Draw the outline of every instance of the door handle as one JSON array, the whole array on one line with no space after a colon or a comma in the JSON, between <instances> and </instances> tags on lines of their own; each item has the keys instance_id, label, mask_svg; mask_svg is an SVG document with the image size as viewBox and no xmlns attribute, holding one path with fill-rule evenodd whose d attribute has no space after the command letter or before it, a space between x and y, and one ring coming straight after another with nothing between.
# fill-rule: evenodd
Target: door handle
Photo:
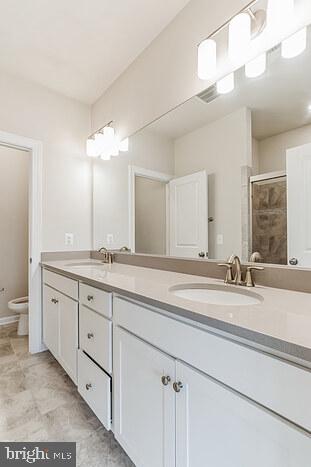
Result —
<instances>
[{"instance_id":1,"label":"door handle","mask_svg":"<svg viewBox=\"0 0 311 467\"><path fill-rule=\"evenodd\" d=\"M183 387L183 383L181 382L174 382L173 384L173 388L176 393L182 392L181 391L181 390Z\"/></svg>"},{"instance_id":2,"label":"door handle","mask_svg":"<svg viewBox=\"0 0 311 467\"><path fill-rule=\"evenodd\" d=\"M169 386L168 385L171 381L171 377L169 376L162 376L161 380L163 385L165 386Z\"/></svg>"}]
</instances>

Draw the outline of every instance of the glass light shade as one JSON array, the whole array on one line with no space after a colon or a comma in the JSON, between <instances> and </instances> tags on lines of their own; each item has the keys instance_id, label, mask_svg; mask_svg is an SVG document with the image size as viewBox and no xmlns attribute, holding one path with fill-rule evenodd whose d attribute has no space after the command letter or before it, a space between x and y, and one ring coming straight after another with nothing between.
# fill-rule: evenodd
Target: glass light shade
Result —
<instances>
[{"instance_id":1,"label":"glass light shade","mask_svg":"<svg viewBox=\"0 0 311 467\"><path fill-rule=\"evenodd\" d=\"M249 49L251 38L251 16L247 13L240 13L231 20L229 24L229 58L234 62L241 62L245 57Z\"/></svg>"},{"instance_id":2,"label":"glass light shade","mask_svg":"<svg viewBox=\"0 0 311 467\"><path fill-rule=\"evenodd\" d=\"M234 73L232 73L226 76L222 79L217 82L217 92L220 94L226 94L230 92L234 89Z\"/></svg>"},{"instance_id":3,"label":"glass light shade","mask_svg":"<svg viewBox=\"0 0 311 467\"><path fill-rule=\"evenodd\" d=\"M249 62L245 65L245 73L246 77L251 78L259 77L261 75L266 71L266 53L264 53Z\"/></svg>"},{"instance_id":4,"label":"glass light shade","mask_svg":"<svg viewBox=\"0 0 311 467\"><path fill-rule=\"evenodd\" d=\"M287 58L292 58L297 56L303 52L306 48L307 42L307 30L308 29L304 28L299 31L283 41L281 49L282 49L282 57Z\"/></svg>"},{"instance_id":5,"label":"glass light shade","mask_svg":"<svg viewBox=\"0 0 311 467\"><path fill-rule=\"evenodd\" d=\"M87 141L87 156L92 157L97 157L99 154L97 148L96 142L94 138L88 138Z\"/></svg>"},{"instance_id":6,"label":"glass light shade","mask_svg":"<svg viewBox=\"0 0 311 467\"><path fill-rule=\"evenodd\" d=\"M213 77L216 72L217 68L217 47L216 42L212 39L206 39L199 45L198 50L198 77L203 80L207 80Z\"/></svg>"},{"instance_id":7,"label":"glass light shade","mask_svg":"<svg viewBox=\"0 0 311 467\"><path fill-rule=\"evenodd\" d=\"M105 126L107 127L104 127L104 132L103 132L105 140L105 143L107 150L111 155L114 150L115 142L115 129L109 126Z\"/></svg>"},{"instance_id":8,"label":"glass light shade","mask_svg":"<svg viewBox=\"0 0 311 467\"><path fill-rule=\"evenodd\" d=\"M294 0L269 0L267 8L267 25L271 35L277 35L283 32L286 32L292 21L294 12Z\"/></svg>"},{"instance_id":9,"label":"glass light shade","mask_svg":"<svg viewBox=\"0 0 311 467\"><path fill-rule=\"evenodd\" d=\"M120 142L119 145L119 150L122 152L127 152L129 149L129 138L126 138Z\"/></svg>"},{"instance_id":10,"label":"glass light shade","mask_svg":"<svg viewBox=\"0 0 311 467\"><path fill-rule=\"evenodd\" d=\"M96 133L95 136L95 142L96 150L98 155L101 155L105 149L105 138L103 134L104 133Z\"/></svg>"},{"instance_id":11,"label":"glass light shade","mask_svg":"<svg viewBox=\"0 0 311 467\"><path fill-rule=\"evenodd\" d=\"M102 160L106 160L107 161L111 159L111 155L107 153L108 154L103 153L100 157Z\"/></svg>"}]
</instances>

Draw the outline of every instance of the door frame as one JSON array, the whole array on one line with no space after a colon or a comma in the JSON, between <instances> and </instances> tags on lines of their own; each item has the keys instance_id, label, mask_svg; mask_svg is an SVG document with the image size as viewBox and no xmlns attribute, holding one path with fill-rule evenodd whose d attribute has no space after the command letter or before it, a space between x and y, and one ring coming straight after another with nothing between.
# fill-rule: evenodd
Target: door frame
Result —
<instances>
[{"instance_id":1,"label":"door frame","mask_svg":"<svg viewBox=\"0 0 311 467\"><path fill-rule=\"evenodd\" d=\"M0 131L0 145L30 152L29 177L29 212L28 216L29 222L29 247L28 258L29 262L28 271L29 307L29 352L36 353L45 350L42 338L41 275L41 270L40 266L42 246L42 171L43 145L41 141L32 139L14 134Z\"/></svg>"},{"instance_id":2,"label":"door frame","mask_svg":"<svg viewBox=\"0 0 311 467\"><path fill-rule=\"evenodd\" d=\"M128 186L129 190L128 194L129 202L128 209L129 207L129 247L132 253L135 253L135 177L141 177L162 182L167 183L174 178L174 176L136 166L132 165L128 165Z\"/></svg>"}]
</instances>

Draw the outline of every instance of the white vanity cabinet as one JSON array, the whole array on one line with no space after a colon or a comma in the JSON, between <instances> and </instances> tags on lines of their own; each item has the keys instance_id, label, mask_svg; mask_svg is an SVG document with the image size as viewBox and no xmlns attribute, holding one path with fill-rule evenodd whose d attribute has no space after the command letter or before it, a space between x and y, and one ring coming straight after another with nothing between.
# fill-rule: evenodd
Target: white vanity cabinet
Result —
<instances>
[{"instance_id":1,"label":"white vanity cabinet","mask_svg":"<svg viewBox=\"0 0 311 467\"><path fill-rule=\"evenodd\" d=\"M114 298L115 329L114 334L114 430L116 438L132 458L137 467L200 467L204 466L223 467L305 467L307 460L311 458L311 439L309 434L296 426L296 420L307 426L309 417L304 417L310 392L310 373L306 371L217 336L218 341L208 340L211 334L175 320L125 299ZM254 396L254 400L229 385L243 387ZM205 372L207 368L219 377L224 381L219 381ZM282 416L281 411L292 414L292 422ZM219 357L210 359L215 349L209 344L215 345ZM263 386L257 391L256 372ZM170 380L165 387L161 379L170 375ZM270 399L271 408L267 408L261 403ZM198 364L198 369L186 362L187 358L192 363ZM252 379L251 384L244 385L247 378ZM300 384L308 385L302 391ZM247 371L248 363L253 371ZM272 382L265 380L268 374ZM226 342L233 346L226 348ZM282 404L275 402L279 398ZM286 386L282 386L282 378Z\"/></svg>"},{"instance_id":2,"label":"white vanity cabinet","mask_svg":"<svg viewBox=\"0 0 311 467\"><path fill-rule=\"evenodd\" d=\"M77 360L78 338L78 303L76 299L66 295L62 291L71 293L74 297L78 297L78 284L70 279L54 274L49 271L44 271L43 276L43 338L44 342L51 352L76 384L77 378ZM55 285L61 290L55 290Z\"/></svg>"},{"instance_id":3,"label":"white vanity cabinet","mask_svg":"<svg viewBox=\"0 0 311 467\"><path fill-rule=\"evenodd\" d=\"M115 327L114 337L114 432L117 439L138 467L171 467L175 465L175 396L170 383L174 381L175 363L173 359L119 327Z\"/></svg>"}]
</instances>

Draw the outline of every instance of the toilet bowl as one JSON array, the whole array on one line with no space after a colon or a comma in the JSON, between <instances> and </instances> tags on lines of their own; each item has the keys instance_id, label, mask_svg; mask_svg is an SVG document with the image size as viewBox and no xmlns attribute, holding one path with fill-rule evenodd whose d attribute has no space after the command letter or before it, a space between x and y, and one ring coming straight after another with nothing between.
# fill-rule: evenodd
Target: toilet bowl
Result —
<instances>
[{"instance_id":1,"label":"toilet bowl","mask_svg":"<svg viewBox=\"0 0 311 467\"><path fill-rule=\"evenodd\" d=\"M18 298L11 300L8 304L8 308L16 313L20 314L17 333L19 335L28 335L28 297L21 297L23 298Z\"/></svg>"}]
</instances>

